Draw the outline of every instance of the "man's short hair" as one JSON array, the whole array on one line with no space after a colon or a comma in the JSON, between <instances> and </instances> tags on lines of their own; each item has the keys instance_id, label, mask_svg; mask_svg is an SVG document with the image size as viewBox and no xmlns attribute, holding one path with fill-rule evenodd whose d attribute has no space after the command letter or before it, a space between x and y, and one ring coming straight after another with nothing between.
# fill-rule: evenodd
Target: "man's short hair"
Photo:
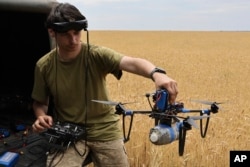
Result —
<instances>
[{"instance_id":1,"label":"man's short hair","mask_svg":"<svg viewBox=\"0 0 250 167\"><path fill-rule=\"evenodd\" d=\"M79 31L83 29L86 30L88 26L88 24L87 20L84 15L82 15L80 11L74 6L68 3L57 3L52 9L50 13L47 18L45 25L46 25L46 28L51 28L55 31L61 33L66 32L70 30L75 30Z\"/></svg>"}]
</instances>

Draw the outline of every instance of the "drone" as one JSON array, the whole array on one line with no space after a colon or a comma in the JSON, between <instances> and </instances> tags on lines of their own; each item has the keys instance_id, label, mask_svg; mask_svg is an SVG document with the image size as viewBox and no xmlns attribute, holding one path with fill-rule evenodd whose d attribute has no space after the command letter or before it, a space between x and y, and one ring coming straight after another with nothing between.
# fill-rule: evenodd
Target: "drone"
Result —
<instances>
[{"instance_id":1,"label":"drone","mask_svg":"<svg viewBox=\"0 0 250 167\"><path fill-rule=\"evenodd\" d=\"M108 101L96 100L91 100L94 102L106 104L115 106L115 113L123 116L123 132L124 142L129 141L132 127L133 119L134 114L145 114L154 119L154 127L150 129L149 134L149 138L151 142L156 145L165 145L173 142L177 140L179 141L179 146L178 150L179 152L179 156L183 156L185 144L186 135L187 131L192 129L192 127L199 128L195 122L195 120L200 120L200 134L202 138L205 138L207 131L211 114L218 113L219 109L219 103L200 100L192 100L195 102L210 105L210 109L198 109L192 110L184 108L184 103L180 102L173 104L169 104L169 92L165 89L160 89L153 93L148 93L145 95L151 108L151 111L134 111L126 109L124 105L128 103ZM184 117L182 116L178 116L179 113L200 113L200 116L188 116ZM128 132L126 132L125 117L130 116L131 118L129 123ZM205 125L203 125L203 120L206 119ZM150 97L152 97L153 105L151 103Z\"/></svg>"}]
</instances>

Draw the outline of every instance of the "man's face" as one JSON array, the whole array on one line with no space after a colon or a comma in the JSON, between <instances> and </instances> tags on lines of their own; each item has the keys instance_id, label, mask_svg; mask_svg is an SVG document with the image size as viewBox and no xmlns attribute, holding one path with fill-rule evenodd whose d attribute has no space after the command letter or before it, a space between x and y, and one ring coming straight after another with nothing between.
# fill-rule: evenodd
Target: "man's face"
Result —
<instances>
[{"instance_id":1,"label":"man's face","mask_svg":"<svg viewBox=\"0 0 250 167\"><path fill-rule=\"evenodd\" d=\"M81 32L83 31L79 30L69 30L69 31L61 33L55 32L55 38L57 43L59 47L59 48L69 51L73 51L78 47L81 42Z\"/></svg>"}]
</instances>

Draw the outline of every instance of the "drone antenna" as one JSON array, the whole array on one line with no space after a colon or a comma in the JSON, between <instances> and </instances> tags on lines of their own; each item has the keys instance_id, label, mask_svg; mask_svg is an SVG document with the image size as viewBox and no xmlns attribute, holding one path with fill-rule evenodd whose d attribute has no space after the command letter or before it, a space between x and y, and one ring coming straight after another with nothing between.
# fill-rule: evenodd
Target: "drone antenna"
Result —
<instances>
[{"instance_id":1,"label":"drone antenna","mask_svg":"<svg viewBox=\"0 0 250 167\"><path fill-rule=\"evenodd\" d=\"M146 93L145 95L152 110L153 108L153 107L151 103L149 97L152 95L150 93Z\"/></svg>"}]
</instances>

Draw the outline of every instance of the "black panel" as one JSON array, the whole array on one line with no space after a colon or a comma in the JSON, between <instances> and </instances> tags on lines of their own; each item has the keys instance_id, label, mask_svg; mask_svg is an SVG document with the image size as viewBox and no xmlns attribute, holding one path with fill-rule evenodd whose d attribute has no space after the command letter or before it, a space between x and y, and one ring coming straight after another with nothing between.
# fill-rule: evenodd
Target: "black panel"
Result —
<instances>
[{"instance_id":1,"label":"black panel","mask_svg":"<svg viewBox=\"0 0 250 167\"><path fill-rule=\"evenodd\" d=\"M34 73L34 67L36 62L39 58L50 50L50 44L49 37L47 31L44 26L44 22L46 18L46 14L42 13L21 12L9 11L0 11L0 18L1 22L0 29L1 36L0 41L0 73L1 71L0 79L0 117L7 116L11 114L11 117L19 117L21 116L26 117L23 111L31 109L30 104L31 99L30 98L33 85Z\"/></svg>"},{"instance_id":2,"label":"black panel","mask_svg":"<svg viewBox=\"0 0 250 167\"><path fill-rule=\"evenodd\" d=\"M46 30L44 27L44 20L46 16L43 14L26 13L2 12L0 15L1 23L0 30L1 34L0 43L1 50L0 61L1 80L0 85L0 94L21 94L30 95L33 82L33 71L35 63L41 56L50 50L49 38Z\"/></svg>"}]
</instances>

